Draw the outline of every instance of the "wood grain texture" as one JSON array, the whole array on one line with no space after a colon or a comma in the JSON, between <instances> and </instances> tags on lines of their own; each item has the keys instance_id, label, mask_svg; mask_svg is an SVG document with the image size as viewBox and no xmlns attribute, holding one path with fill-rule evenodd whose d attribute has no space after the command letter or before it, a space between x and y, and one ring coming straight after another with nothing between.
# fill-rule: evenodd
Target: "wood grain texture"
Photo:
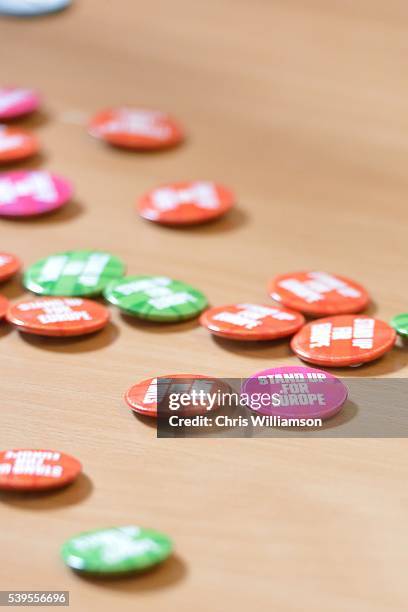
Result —
<instances>
[{"instance_id":1,"label":"wood grain texture","mask_svg":"<svg viewBox=\"0 0 408 612\"><path fill-rule=\"evenodd\" d=\"M385 320L407 308L408 86L406 76L408 5L401 0L277 0L139 1L77 0L71 10L59 15L30 21L0 19L1 82L35 86L44 93L44 112L21 123L35 129L43 144L44 156L32 164L61 173L75 181L76 202L52 217L24 222L0 221L1 249L19 254L27 265L45 255L65 249L94 247L112 251L128 262L129 273L163 273L196 285L216 304L245 300L264 301L267 280L276 273L305 268L321 268L356 278L366 284L376 301L372 311ZM247 610L290 612L398 612L406 609L406 565L408 560L406 440L156 440L155 429L135 418L121 401L124 392L134 381L161 373L190 371L241 378L273 364L298 363L285 342L251 349L215 340L195 323L157 327L126 322L114 310L112 327L94 337L70 342L42 342L1 326L1 447L53 447L76 455L84 462L86 478L67 490L51 496L28 499L2 496L0 505L3 557L0 573L1 589L70 589L72 610L216 611ZM101 526L135 522L171 533L177 545L177 556L156 572L141 579L110 582L83 580L70 573L59 559L58 546L73 533ZM239 196L239 209L218 223L182 232L158 227L139 220L133 205L138 195L161 182L204 177L230 184ZM190 134L185 146L165 153L146 155L115 151L86 136L84 119L101 107L126 103L161 108L179 117ZM408 351L397 348L386 357L351 374L355 376L407 376ZM4 286L3 293L14 299L24 295L18 280Z\"/></svg>"}]
</instances>

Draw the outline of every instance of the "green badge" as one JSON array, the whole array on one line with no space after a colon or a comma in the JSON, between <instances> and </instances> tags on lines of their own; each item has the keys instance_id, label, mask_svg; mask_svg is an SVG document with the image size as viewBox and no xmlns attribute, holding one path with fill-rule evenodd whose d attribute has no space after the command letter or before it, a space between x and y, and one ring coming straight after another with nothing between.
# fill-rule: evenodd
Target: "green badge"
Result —
<instances>
[{"instance_id":1,"label":"green badge","mask_svg":"<svg viewBox=\"0 0 408 612\"><path fill-rule=\"evenodd\" d=\"M167 536L154 530L141 528L136 526L125 526L94 530L78 534L64 543L61 550L63 561L72 569L85 572L101 574L115 574L145 570L165 560L172 553L172 542Z\"/></svg>"},{"instance_id":2,"label":"green badge","mask_svg":"<svg viewBox=\"0 0 408 612\"><path fill-rule=\"evenodd\" d=\"M206 297L198 290L182 282L165 277L153 276L129 276L113 282L107 287L104 293L106 299L126 313L144 319L166 322L185 320L196 316L205 309L208 303Z\"/></svg>"},{"instance_id":3,"label":"green badge","mask_svg":"<svg viewBox=\"0 0 408 612\"><path fill-rule=\"evenodd\" d=\"M35 293L43 295L74 296L86 296L98 294L113 280L122 277L125 272L125 264L119 259L106 252L87 250L78 250L59 253L40 260L28 268L24 275L23 284L29 290Z\"/></svg>"},{"instance_id":4,"label":"green badge","mask_svg":"<svg viewBox=\"0 0 408 612\"><path fill-rule=\"evenodd\" d=\"M394 317L391 321L391 325L395 330L398 334L404 337L408 337L408 313L402 313L404 314L399 314Z\"/></svg>"}]
</instances>

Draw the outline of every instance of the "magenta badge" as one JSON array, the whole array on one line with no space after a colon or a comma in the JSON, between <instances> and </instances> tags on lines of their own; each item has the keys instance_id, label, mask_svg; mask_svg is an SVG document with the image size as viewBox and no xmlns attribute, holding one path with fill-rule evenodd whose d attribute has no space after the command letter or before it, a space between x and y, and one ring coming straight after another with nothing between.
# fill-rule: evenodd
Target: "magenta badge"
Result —
<instances>
[{"instance_id":1,"label":"magenta badge","mask_svg":"<svg viewBox=\"0 0 408 612\"><path fill-rule=\"evenodd\" d=\"M73 190L71 183L60 177L45 171L15 171L0 174L0 216L9 217L25 217L39 215L50 212L59 208L68 202L72 198Z\"/></svg>"},{"instance_id":2,"label":"magenta badge","mask_svg":"<svg viewBox=\"0 0 408 612\"><path fill-rule=\"evenodd\" d=\"M241 391L246 397L245 404L258 414L288 418L314 418L327 419L338 413L347 399L348 391L343 382L331 374L317 369L300 366L284 366L263 370L253 375L244 382Z\"/></svg>"},{"instance_id":3,"label":"magenta badge","mask_svg":"<svg viewBox=\"0 0 408 612\"><path fill-rule=\"evenodd\" d=\"M12 119L26 115L38 109L40 105L40 99L38 93L30 89L13 87L1 88L0 86L0 121Z\"/></svg>"}]
</instances>

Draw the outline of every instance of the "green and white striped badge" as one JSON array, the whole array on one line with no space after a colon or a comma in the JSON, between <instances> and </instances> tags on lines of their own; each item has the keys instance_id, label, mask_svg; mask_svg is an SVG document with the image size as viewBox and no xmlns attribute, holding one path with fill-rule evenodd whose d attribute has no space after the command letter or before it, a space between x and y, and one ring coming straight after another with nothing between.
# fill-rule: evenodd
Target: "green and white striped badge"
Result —
<instances>
[{"instance_id":1,"label":"green and white striped badge","mask_svg":"<svg viewBox=\"0 0 408 612\"><path fill-rule=\"evenodd\" d=\"M399 335L405 338L408 338L408 313L402 313L402 314L395 315L391 321L391 325L396 331Z\"/></svg>"},{"instance_id":2,"label":"green and white striped badge","mask_svg":"<svg viewBox=\"0 0 408 612\"><path fill-rule=\"evenodd\" d=\"M154 530L146 529L136 526L125 526L95 530L81 533L65 542L62 547L61 552L62 557L67 566L77 571L98 574L118 574L145 570L165 560L172 553L172 542L167 536Z\"/></svg>"},{"instance_id":3,"label":"green and white striped badge","mask_svg":"<svg viewBox=\"0 0 408 612\"><path fill-rule=\"evenodd\" d=\"M87 250L78 250L59 253L40 260L28 268L24 275L23 284L29 290L35 293L43 295L72 296L84 296L95 295L102 292L105 287L113 280L122 277L125 272L125 265L120 259L106 252Z\"/></svg>"},{"instance_id":4,"label":"green and white striped badge","mask_svg":"<svg viewBox=\"0 0 408 612\"><path fill-rule=\"evenodd\" d=\"M208 303L206 297L198 290L182 282L162 276L128 276L119 280L111 282L104 292L105 297L108 301L117 306L125 313L144 319L161 322L181 321L195 317L207 307Z\"/></svg>"}]
</instances>

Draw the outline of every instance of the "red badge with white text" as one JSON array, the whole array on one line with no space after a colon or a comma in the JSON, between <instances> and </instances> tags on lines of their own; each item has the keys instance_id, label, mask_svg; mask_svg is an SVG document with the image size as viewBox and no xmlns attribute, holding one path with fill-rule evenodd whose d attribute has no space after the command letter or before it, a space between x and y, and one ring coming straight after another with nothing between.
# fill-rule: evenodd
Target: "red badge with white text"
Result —
<instances>
[{"instance_id":1,"label":"red badge with white text","mask_svg":"<svg viewBox=\"0 0 408 612\"><path fill-rule=\"evenodd\" d=\"M91 300L73 297L62 298L56 297L40 298L29 300L24 300L12 305L9 309L7 315L7 320L14 325L21 331L39 335L60 337L65 336L76 336L88 334L99 330L106 326L110 318L109 310L103 305Z\"/></svg>"},{"instance_id":2,"label":"red badge with white text","mask_svg":"<svg viewBox=\"0 0 408 612\"><path fill-rule=\"evenodd\" d=\"M232 390L229 385L220 379L202 375L190 374L169 374L169 375L143 380L130 388L125 395L125 401L131 409L139 414L151 417L168 416L172 409L168 406L169 394L188 394L192 399L195 392L198 398L201 390L203 394L215 394L219 391L225 393ZM180 406L180 413L190 416L204 414L217 408L216 404L212 406L205 404L206 400L187 403L187 401Z\"/></svg>"},{"instance_id":3,"label":"red badge with white text","mask_svg":"<svg viewBox=\"0 0 408 612\"><path fill-rule=\"evenodd\" d=\"M171 117L161 111L123 107L104 110L95 115L89 123L89 133L93 136L100 138L115 146L133 149L151 150L171 147L181 142L184 137L183 128Z\"/></svg>"},{"instance_id":4,"label":"red badge with white text","mask_svg":"<svg viewBox=\"0 0 408 612\"><path fill-rule=\"evenodd\" d=\"M386 322L363 315L341 315L316 320L309 323L302 328L291 341L291 348L300 358L311 363L334 367L359 365L379 358L391 349L395 343L396 333Z\"/></svg>"},{"instance_id":5,"label":"red badge with white text","mask_svg":"<svg viewBox=\"0 0 408 612\"><path fill-rule=\"evenodd\" d=\"M207 328L212 334L230 339L246 341L266 341L289 336L297 332L305 322L304 318L301 314L278 307L253 304L236 304L211 308L205 311L200 318L200 324Z\"/></svg>"},{"instance_id":6,"label":"red badge with white text","mask_svg":"<svg viewBox=\"0 0 408 612\"><path fill-rule=\"evenodd\" d=\"M74 481L82 471L82 464L72 456L52 450L40 450L19 449L15 450L0 451L0 489L20 491L33 491L60 488Z\"/></svg>"},{"instance_id":7,"label":"red badge with white text","mask_svg":"<svg viewBox=\"0 0 408 612\"><path fill-rule=\"evenodd\" d=\"M0 126L0 163L9 163L26 159L36 154L39 149L39 145L35 136L26 130L19 128Z\"/></svg>"},{"instance_id":8,"label":"red badge with white text","mask_svg":"<svg viewBox=\"0 0 408 612\"><path fill-rule=\"evenodd\" d=\"M0 320L4 318L6 315L9 305L8 299L1 295L0 296Z\"/></svg>"},{"instance_id":9,"label":"red badge with white text","mask_svg":"<svg viewBox=\"0 0 408 612\"><path fill-rule=\"evenodd\" d=\"M38 109L40 102L39 95L33 90L24 88L8 87L0 87L0 121L17 118L28 114Z\"/></svg>"},{"instance_id":10,"label":"red badge with white text","mask_svg":"<svg viewBox=\"0 0 408 612\"><path fill-rule=\"evenodd\" d=\"M21 262L15 255L3 252L0 252L0 282L7 280L13 276L19 270L21 266Z\"/></svg>"},{"instance_id":11,"label":"red badge with white text","mask_svg":"<svg viewBox=\"0 0 408 612\"><path fill-rule=\"evenodd\" d=\"M158 187L141 197L138 204L138 209L141 216L148 220L170 225L187 225L203 223L219 217L228 212L235 202L235 196L228 188L210 181L196 181L192 182L182 182L172 183Z\"/></svg>"},{"instance_id":12,"label":"red badge with white text","mask_svg":"<svg viewBox=\"0 0 408 612\"><path fill-rule=\"evenodd\" d=\"M299 311L312 316L324 316L353 313L363 310L368 304L370 299L366 290L359 284L345 277L317 271L306 271L280 275L271 280L268 287L271 297L289 308Z\"/></svg>"}]
</instances>

